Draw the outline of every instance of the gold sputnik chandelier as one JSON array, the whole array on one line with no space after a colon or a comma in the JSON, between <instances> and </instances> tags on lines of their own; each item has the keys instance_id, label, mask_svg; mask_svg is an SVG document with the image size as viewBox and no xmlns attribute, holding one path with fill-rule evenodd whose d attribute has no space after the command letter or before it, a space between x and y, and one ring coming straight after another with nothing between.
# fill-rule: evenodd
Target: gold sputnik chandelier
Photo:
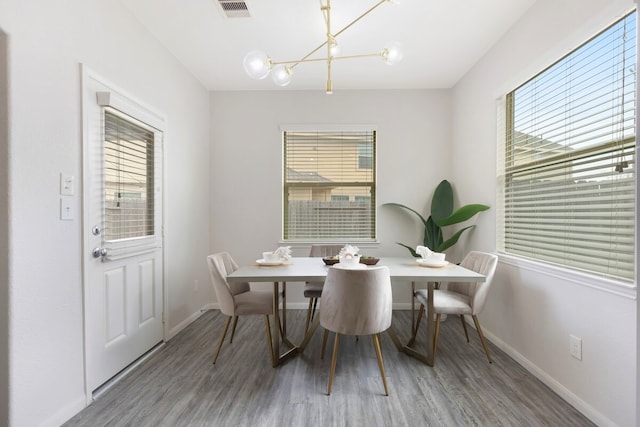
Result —
<instances>
[{"instance_id":1,"label":"gold sputnik chandelier","mask_svg":"<svg viewBox=\"0 0 640 427\"><path fill-rule=\"evenodd\" d=\"M248 75L255 79L265 79L270 73L275 84L281 86L286 86L291 82L294 68L300 63L326 61L327 70L326 94L333 93L331 73L333 61L337 60L370 57L381 57L387 64L392 65L400 61L403 56L400 43L389 43L380 51L375 53L340 56L337 38L348 29L384 3L389 2L398 3L400 0L380 0L369 9L338 31L334 33L331 28L331 0L320 0L320 7L326 23L326 40L321 44L300 59L288 61L273 61L266 53L258 51L249 52L244 59L244 68ZM326 47L326 57L314 58L313 54Z\"/></svg>"}]
</instances>

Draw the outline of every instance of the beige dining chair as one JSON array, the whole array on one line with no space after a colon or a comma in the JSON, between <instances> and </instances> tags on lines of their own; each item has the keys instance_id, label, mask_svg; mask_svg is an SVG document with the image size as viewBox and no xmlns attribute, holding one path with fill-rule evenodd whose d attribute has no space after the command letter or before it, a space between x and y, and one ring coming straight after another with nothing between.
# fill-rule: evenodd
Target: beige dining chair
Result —
<instances>
[{"instance_id":1,"label":"beige dining chair","mask_svg":"<svg viewBox=\"0 0 640 427\"><path fill-rule=\"evenodd\" d=\"M309 299L305 328L305 332L308 330L309 326L313 320L317 306L318 300L321 296L324 282L306 282L304 286L304 297ZM338 255L343 246L338 244L312 244L309 257L326 257Z\"/></svg>"},{"instance_id":2,"label":"beige dining chair","mask_svg":"<svg viewBox=\"0 0 640 427\"><path fill-rule=\"evenodd\" d=\"M351 335L360 336L371 335L377 358L378 364L384 387L385 395L389 396L388 391L379 335L391 326L392 312L392 294L389 267L381 266L361 269L354 269L331 267L328 272L324 285L319 313L321 326L327 331L333 331L335 335L327 393L330 395L336 368L340 335Z\"/></svg>"},{"instance_id":3,"label":"beige dining chair","mask_svg":"<svg viewBox=\"0 0 640 427\"><path fill-rule=\"evenodd\" d=\"M492 361L488 347L480 326L477 315L483 310L497 265L498 258L495 254L473 251L466 255L460 264L463 267L481 274L486 277L485 281L472 283L456 282L447 283L446 290L434 289L434 310L436 314L436 321L433 347L434 355L434 362L437 347L442 314L453 315L459 315L463 326L467 342L469 342L469 338L464 315L471 315L486 355L490 364ZM420 323L428 301L427 289L420 289L415 291L415 297L421 304L414 331L413 340L416 337Z\"/></svg>"},{"instance_id":4,"label":"beige dining chair","mask_svg":"<svg viewBox=\"0 0 640 427\"><path fill-rule=\"evenodd\" d=\"M273 315L273 295L271 291L252 290L249 283L245 282L237 283L231 283L227 281L227 276L239 267L228 252L221 252L207 256L207 258L211 281L215 291L221 313L228 316L221 335L213 363L215 364L219 354L232 317L234 321L230 341L232 343L239 316L244 315L263 315L264 317L267 338L272 364L274 364L274 357L269 315Z\"/></svg>"}]
</instances>

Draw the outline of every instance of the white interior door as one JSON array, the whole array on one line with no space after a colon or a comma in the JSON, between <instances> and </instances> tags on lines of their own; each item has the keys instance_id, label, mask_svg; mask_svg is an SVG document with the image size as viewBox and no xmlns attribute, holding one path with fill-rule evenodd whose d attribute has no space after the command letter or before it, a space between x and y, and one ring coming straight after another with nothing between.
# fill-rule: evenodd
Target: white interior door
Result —
<instances>
[{"instance_id":1,"label":"white interior door","mask_svg":"<svg viewBox=\"0 0 640 427\"><path fill-rule=\"evenodd\" d=\"M93 391L163 340L162 173L162 121L158 116L97 78L85 69L83 73L84 149L84 253L86 360L87 391Z\"/></svg>"}]
</instances>

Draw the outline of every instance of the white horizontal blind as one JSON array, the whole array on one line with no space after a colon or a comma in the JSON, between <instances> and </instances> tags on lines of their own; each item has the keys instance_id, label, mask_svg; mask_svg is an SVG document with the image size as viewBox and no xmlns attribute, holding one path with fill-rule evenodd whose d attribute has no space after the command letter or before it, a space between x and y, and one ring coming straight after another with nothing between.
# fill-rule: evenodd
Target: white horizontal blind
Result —
<instances>
[{"instance_id":1,"label":"white horizontal blind","mask_svg":"<svg viewBox=\"0 0 640 427\"><path fill-rule=\"evenodd\" d=\"M375 203L376 130L364 130L362 131L285 131L283 136L284 146L284 213L283 236L285 240L316 241L330 240L355 241L375 240L375 222L376 218Z\"/></svg>"},{"instance_id":2,"label":"white horizontal blind","mask_svg":"<svg viewBox=\"0 0 640 427\"><path fill-rule=\"evenodd\" d=\"M635 271L635 110L636 16L633 12L508 95L506 101L506 128L503 199L501 241L503 251L627 281L633 280Z\"/></svg>"},{"instance_id":3,"label":"white horizontal blind","mask_svg":"<svg viewBox=\"0 0 640 427\"><path fill-rule=\"evenodd\" d=\"M136 124L115 113L105 110L104 159L104 239L111 242L154 235L154 132Z\"/></svg>"}]
</instances>

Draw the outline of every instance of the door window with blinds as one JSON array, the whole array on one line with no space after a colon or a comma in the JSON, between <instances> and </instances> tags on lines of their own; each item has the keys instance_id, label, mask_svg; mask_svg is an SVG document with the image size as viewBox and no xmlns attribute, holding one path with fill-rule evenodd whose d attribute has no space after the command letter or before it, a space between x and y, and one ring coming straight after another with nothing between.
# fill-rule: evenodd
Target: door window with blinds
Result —
<instances>
[{"instance_id":1,"label":"door window with blinds","mask_svg":"<svg viewBox=\"0 0 640 427\"><path fill-rule=\"evenodd\" d=\"M375 239L376 221L375 198L376 156L376 131L371 129L342 131L283 131L284 154L283 189L284 210L283 237L289 241L371 241Z\"/></svg>"},{"instance_id":2,"label":"door window with blinds","mask_svg":"<svg viewBox=\"0 0 640 427\"><path fill-rule=\"evenodd\" d=\"M109 249L136 251L142 250L146 247L155 247L155 230L156 206L154 194L156 147L156 131L133 119L114 110L104 109L104 221L103 240L112 244Z\"/></svg>"},{"instance_id":3,"label":"door window with blinds","mask_svg":"<svg viewBox=\"0 0 640 427\"><path fill-rule=\"evenodd\" d=\"M635 208L636 132L635 127L636 83L636 15L634 11L506 96L504 115L505 133L501 176L504 183L501 205L499 247L506 253L519 255L592 273L625 282L633 281L635 272Z\"/></svg>"}]
</instances>

